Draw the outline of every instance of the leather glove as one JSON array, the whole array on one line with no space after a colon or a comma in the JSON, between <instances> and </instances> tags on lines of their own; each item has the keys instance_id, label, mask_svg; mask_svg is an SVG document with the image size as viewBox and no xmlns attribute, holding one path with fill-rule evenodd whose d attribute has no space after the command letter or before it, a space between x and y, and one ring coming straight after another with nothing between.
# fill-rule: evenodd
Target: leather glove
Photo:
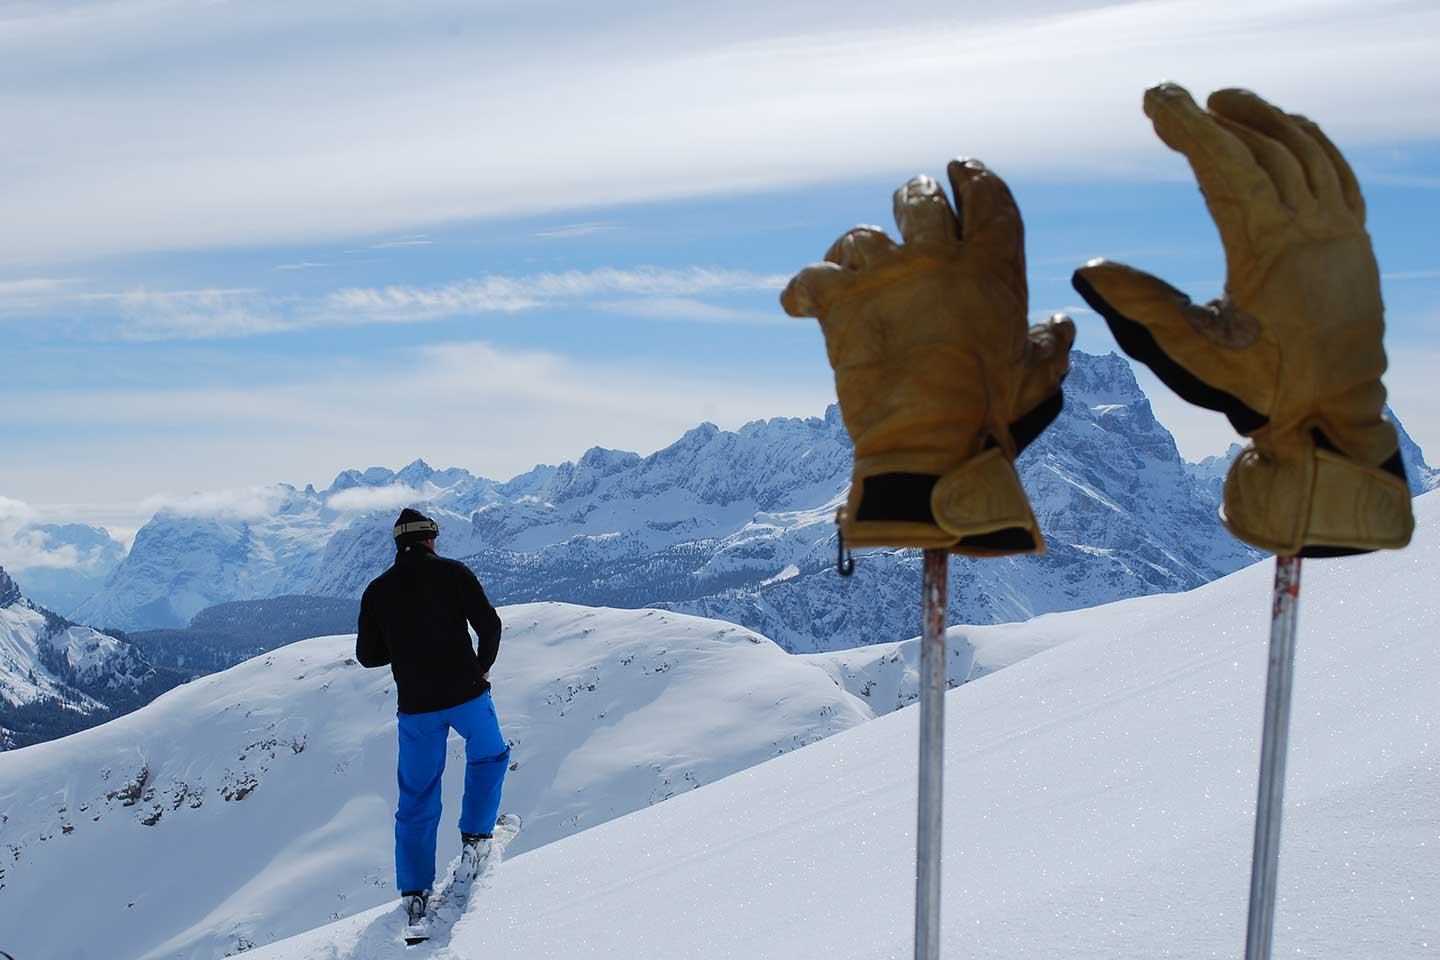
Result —
<instances>
[{"instance_id":1,"label":"leather glove","mask_svg":"<svg viewBox=\"0 0 1440 960\"><path fill-rule=\"evenodd\" d=\"M819 318L835 378L841 410L856 451L852 487L838 520L849 545L942 548L977 556L1042 552L1044 542L1012 461L1054 419L1063 404L1059 385L1067 371L1075 327L1064 316L1028 329L1022 219L1007 185L978 161L952 161L948 170L959 219L934 179L917 176L896 192L893 211L904 243L897 244L878 227L860 226L841 236L821 263L806 267L790 281L780 300L789 315Z\"/></svg>"},{"instance_id":2,"label":"leather glove","mask_svg":"<svg viewBox=\"0 0 1440 960\"><path fill-rule=\"evenodd\" d=\"M1235 428L1253 441L1232 466L1225 482L1222 520L1236 538L1281 555L1332 556L1407 545L1413 529L1412 510L1395 428L1381 416L1386 394L1380 378L1386 367L1379 275L1365 223L1365 205L1352 169L1319 127L1304 117L1284 113L1248 90L1217 90L1203 111L1179 85L1163 84L1145 92L1144 107L1162 141L1188 157L1227 254L1225 296L1201 306L1157 277L1098 259L1075 272L1073 284L1090 305L1105 317L1120 346L1191 403L1226 413Z\"/></svg>"}]
</instances>

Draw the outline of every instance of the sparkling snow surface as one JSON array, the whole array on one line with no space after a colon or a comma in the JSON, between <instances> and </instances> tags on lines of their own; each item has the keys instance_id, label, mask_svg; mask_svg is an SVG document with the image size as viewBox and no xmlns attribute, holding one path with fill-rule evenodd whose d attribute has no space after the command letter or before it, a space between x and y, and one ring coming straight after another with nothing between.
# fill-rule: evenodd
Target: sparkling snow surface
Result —
<instances>
[{"instance_id":1,"label":"sparkling snow surface","mask_svg":"<svg viewBox=\"0 0 1440 960\"><path fill-rule=\"evenodd\" d=\"M948 695L943 954L969 958L1234 958L1242 955L1271 577L1267 562L1186 594L1152 597L1045 618L1047 629L1071 639ZM911 955L916 710L904 710L655 807L511 859L444 944L406 955L464 958L808 958L870 960ZM1416 501L1421 524L1414 545L1403 551L1305 565L1276 936L1276 958L1434 958L1440 954L1440 609L1435 588L1440 561L1440 493ZM382 936L395 908L384 906L254 953L255 960L395 956Z\"/></svg>"}]
</instances>

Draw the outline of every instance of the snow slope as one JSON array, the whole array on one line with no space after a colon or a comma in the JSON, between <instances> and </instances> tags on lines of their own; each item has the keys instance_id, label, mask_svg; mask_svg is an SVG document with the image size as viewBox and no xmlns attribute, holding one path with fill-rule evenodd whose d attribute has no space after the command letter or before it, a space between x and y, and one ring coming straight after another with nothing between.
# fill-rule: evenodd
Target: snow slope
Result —
<instances>
[{"instance_id":1,"label":"snow slope","mask_svg":"<svg viewBox=\"0 0 1440 960\"><path fill-rule=\"evenodd\" d=\"M365 670L353 662L353 635L303 641L172 690L138 712L70 737L0 755L0 948L19 958L211 958L296 933L387 900L393 892L392 828L395 797L395 701L389 669ZM493 679L502 728L514 745L505 806L525 817L525 830L512 849L519 853L681 793L863 722L874 714L822 672L742 627L655 610L622 611L534 603L500 609L506 629ZM458 851L456 828L464 744L451 738L440 855ZM67 924L30 922L55 915L62 900L86 907Z\"/></svg>"},{"instance_id":2,"label":"snow slope","mask_svg":"<svg viewBox=\"0 0 1440 960\"><path fill-rule=\"evenodd\" d=\"M1067 642L948 694L943 949L946 956L982 958L1232 958L1242 954L1270 589L1270 565L1261 564L1185 594L1148 597L1047 618ZM507 864L446 941L406 954L468 960L539 957L870 960L911 955L916 710L898 712L664 804L520 856ZM1433 587L1440 560L1440 493L1417 501L1421 525L1408 551L1306 564L1276 931L1276 957L1408 960L1440 956L1440 704L1440 606ZM254 960L393 957L394 906L386 905L257 952Z\"/></svg>"}]
</instances>

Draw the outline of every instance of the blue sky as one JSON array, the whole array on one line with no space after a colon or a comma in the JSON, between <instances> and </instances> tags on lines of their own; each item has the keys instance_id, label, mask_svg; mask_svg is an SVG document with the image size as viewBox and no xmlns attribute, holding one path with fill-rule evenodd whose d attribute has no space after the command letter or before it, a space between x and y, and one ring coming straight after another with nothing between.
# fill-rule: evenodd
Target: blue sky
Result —
<instances>
[{"instance_id":1,"label":"blue sky","mask_svg":"<svg viewBox=\"0 0 1440 960\"><path fill-rule=\"evenodd\" d=\"M977 155L1010 180L1026 218L1033 313L1072 309L1086 350L1112 349L1102 322L1077 306L1068 275L1084 259L1099 254L1146 267L1203 299L1219 294L1224 272L1218 240L1183 161L1156 141L1138 105L1145 85L1169 77L1202 95L1218 85L1246 85L1321 122L1352 158L1365 189L1387 297L1392 399L1418 441L1440 453L1440 420L1426 394L1440 354L1429 334L1440 317L1440 116L1440 71L1431 50L1440 22L1434 3L1204 2L974 4L965 23L895 13L888 4L757 3L597 5L576 3L236 4L175 0L84 0L0 4L0 127L14 148L0 158L0 335L8 362L0 388L0 515L132 524L167 497L281 481L324 485L341 469L424 459L500 478L601 445L649 452L705 418L730 428L758 416L819 414L834 395L818 329L778 310L778 286L856 222L889 224L890 192L916 171L940 174L949 156ZM1222 418L1186 408L1146 378L1157 411L1191 459L1221 451L1233 439Z\"/></svg>"}]
</instances>

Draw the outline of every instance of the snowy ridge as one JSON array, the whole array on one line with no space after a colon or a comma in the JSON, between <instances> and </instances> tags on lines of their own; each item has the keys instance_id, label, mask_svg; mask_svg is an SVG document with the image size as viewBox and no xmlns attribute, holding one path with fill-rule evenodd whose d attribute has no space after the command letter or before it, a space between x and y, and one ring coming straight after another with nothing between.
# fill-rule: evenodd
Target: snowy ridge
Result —
<instances>
[{"instance_id":1,"label":"snowy ridge","mask_svg":"<svg viewBox=\"0 0 1440 960\"><path fill-rule=\"evenodd\" d=\"M154 670L133 646L91 628L72 624L26 599L17 583L0 567L0 751L15 746L15 735L4 727L7 710L47 702L81 716L104 712L115 695L132 695L154 675Z\"/></svg>"},{"instance_id":2,"label":"snowy ridge","mask_svg":"<svg viewBox=\"0 0 1440 960\"><path fill-rule=\"evenodd\" d=\"M353 662L354 635L306 640L176 688L142 709L100 727L0 756L0 947L19 957L100 956L209 960L293 934L391 899L396 739L395 700L389 669L365 670ZM507 628L493 679L502 728L514 747L504 804L526 823L511 852L520 853L701 786L867 721L874 713L820 670L741 627L657 610L608 610L534 603L500 609ZM451 738L439 856L443 865L460 847L455 827L464 762L462 741ZM62 887L88 914L81 925L32 924L21 919L49 914Z\"/></svg>"},{"instance_id":3,"label":"snowy ridge","mask_svg":"<svg viewBox=\"0 0 1440 960\"><path fill-rule=\"evenodd\" d=\"M1147 597L1046 618L1049 633L1067 642L948 694L942 947L947 956L1152 960L1157 957L1234 957L1242 954L1272 570L1264 563L1188 593ZM900 711L684 796L512 859L456 927L443 955L451 960L692 958L783 957L799 960L864 960L909 957L912 923L916 710ZM1275 956L1430 960L1440 939L1440 875L1433 852L1440 833L1440 743L1433 692L1440 680L1440 609L1430 588L1440 557L1440 493L1418 500L1419 530L1408 550L1306 563L1275 939ZM394 906L384 905L254 953L255 960L379 960L394 949L363 938Z\"/></svg>"}]
</instances>

